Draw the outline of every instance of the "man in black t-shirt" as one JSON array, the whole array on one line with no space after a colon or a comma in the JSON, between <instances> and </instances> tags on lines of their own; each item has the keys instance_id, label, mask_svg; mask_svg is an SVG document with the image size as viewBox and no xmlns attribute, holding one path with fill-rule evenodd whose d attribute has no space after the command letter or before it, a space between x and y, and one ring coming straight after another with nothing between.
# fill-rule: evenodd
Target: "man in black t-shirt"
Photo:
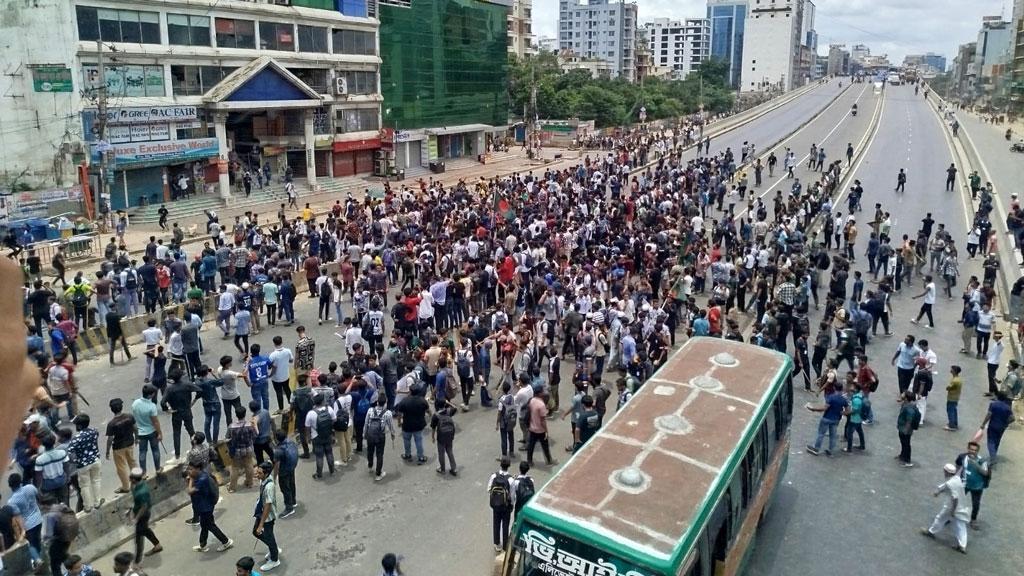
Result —
<instances>
[{"instance_id":1,"label":"man in black t-shirt","mask_svg":"<svg viewBox=\"0 0 1024 576\"><path fill-rule=\"evenodd\" d=\"M594 407L595 402L593 397L589 395L584 395L581 401L583 408L579 415L574 433L574 451L579 450L599 429L601 424L601 420L600 416Z\"/></svg>"},{"instance_id":2,"label":"man in black t-shirt","mask_svg":"<svg viewBox=\"0 0 1024 576\"><path fill-rule=\"evenodd\" d=\"M414 393L402 399L395 407L394 412L400 416L404 448L402 459L408 461L412 460L411 451L411 440L415 440L417 456L417 462L421 464L427 461L424 454L422 434L427 425L426 416L429 410L429 404L422 394Z\"/></svg>"},{"instance_id":3,"label":"man in black t-shirt","mask_svg":"<svg viewBox=\"0 0 1024 576\"><path fill-rule=\"evenodd\" d=\"M109 406L114 416L108 423L105 431L106 441L106 458L110 459L112 450L116 469L121 485L115 492L119 494L128 493L130 487L129 476L130 470L136 466L134 451L137 430L134 417L123 413L123 401L119 398L110 399Z\"/></svg>"}]
</instances>

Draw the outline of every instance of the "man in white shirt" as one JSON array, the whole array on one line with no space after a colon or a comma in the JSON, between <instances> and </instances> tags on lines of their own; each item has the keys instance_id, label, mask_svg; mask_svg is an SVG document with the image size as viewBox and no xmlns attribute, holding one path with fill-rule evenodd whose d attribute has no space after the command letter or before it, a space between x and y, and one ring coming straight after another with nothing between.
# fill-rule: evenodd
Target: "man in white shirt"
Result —
<instances>
[{"instance_id":1,"label":"man in white shirt","mask_svg":"<svg viewBox=\"0 0 1024 576\"><path fill-rule=\"evenodd\" d=\"M146 362L144 382L149 384L152 373L153 356L148 353L160 344L162 337L162 330L158 327L155 319L151 319L147 321L148 327L143 330L142 334L146 349Z\"/></svg>"},{"instance_id":2,"label":"man in white shirt","mask_svg":"<svg viewBox=\"0 0 1024 576\"><path fill-rule=\"evenodd\" d=\"M997 391L996 373L1000 364L1000 358L1004 348L1004 344L1002 343L1003 333L997 330L993 333L992 342L988 349L986 357L986 362L988 386L988 391L983 395L988 396L993 396Z\"/></svg>"},{"instance_id":3,"label":"man in white shirt","mask_svg":"<svg viewBox=\"0 0 1024 576\"><path fill-rule=\"evenodd\" d=\"M294 357L290 349L283 347L283 340L281 336L276 336L272 339L275 346L274 351L268 356L271 364L270 378L274 388L277 400L278 409L274 414L280 414L284 409L284 400L286 395L290 405L290 400L291 390L289 384L291 366L294 361Z\"/></svg>"},{"instance_id":4,"label":"man in white shirt","mask_svg":"<svg viewBox=\"0 0 1024 576\"><path fill-rule=\"evenodd\" d=\"M944 469L945 481L938 486L933 495L937 497L945 493L946 498L942 508L935 517L930 527L921 529L922 534L934 539L937 533L949 523L956 538L956 549L962 553L966 554L967 537L968 532L967 527L971 513L971 502L966 496L963 482L954 463L946 463Z\"/></svg>"},{"instance_id":5,"label":"man in white shirt","mask_svg":"<svg viewBox=\"0 0 1024 576\"><path fill-rule=\"evenodd\" d=\"M234 307L235 299L234 292L228 289L228 285L222 285L220 294L218 300L218 311L217 324L224 334L223 338L227 340L230 336L231 326L231 317Z\"/></svg>"},{"instance_id":6,"label":"man in white shirt","mask_svg":"<svg viewBox=\"0 0 1024 576\"><path fill-rule=\"evenodd\" d=\"M924 300L917 316L910 321L916 325L924 315L927 315L929 323L928 327L934 329L934 322L932 312L932 306L934 305L936 296L936 288L932 275L925 275L925 287L922 293L912 298L914 299L923 298Z\"/></svg>"}]
</instances>

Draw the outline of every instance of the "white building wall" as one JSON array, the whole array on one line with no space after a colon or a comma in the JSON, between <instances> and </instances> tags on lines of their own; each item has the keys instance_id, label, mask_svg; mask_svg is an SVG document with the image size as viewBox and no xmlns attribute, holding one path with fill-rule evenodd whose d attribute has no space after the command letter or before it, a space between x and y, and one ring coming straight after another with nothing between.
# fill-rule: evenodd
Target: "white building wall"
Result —
<instances>
[{"instance_id":1,"label":"white building wall","mask_svg":"<svg viewBox=\"0 0 1024 576\"><path fill-rule=\"evenodd\" d=\"M744 44L751 49L744 49L740 91L747 92L781 88L787 91L793 84L794 61L799 55L796 48L799 44L798 37L801 28L794 5L794 0L765 0L753 7L747 17Z\"/></svg>"},{"instance_id":2,"label":"white building wall","mask_svg":"<svg viewBox=\"0 0 1024 576\"><path fill-rule=\"evenodd\" d=\"M637 7L635 3L612 2L605 0L592 0L589 4L574 0L559 0L559 21L558 44L559 50L570 50L577 55L586 58L599 58L612 64L614 76L621 76L630 81L635 80L635 46L637 27Z\"/></svg>"},{"instance_id":3,"label":"white building wall","mask_svg":"<svg viewBox=\"0 0 1024 576\"><path fill-rule=\"evenodd\" d=\"M652 55L653 65L672 69L672 76L677 79L684 79L687 75L698 67L700 62L708 59L710 55L710 22L706 19L688 19L684 21L669 20L668 18L659 18L645 24L649 40L648 45Z\"/></svg>"}]
</instances>

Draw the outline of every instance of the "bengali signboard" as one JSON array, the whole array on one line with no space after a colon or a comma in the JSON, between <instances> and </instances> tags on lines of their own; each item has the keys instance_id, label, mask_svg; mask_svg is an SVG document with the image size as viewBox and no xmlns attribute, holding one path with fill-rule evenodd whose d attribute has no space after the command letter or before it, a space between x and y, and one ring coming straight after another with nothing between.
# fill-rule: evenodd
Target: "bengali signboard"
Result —
<instances>
[{"instance_id":1,"label":"bengali signboard","mask_svg":"<svg viewBox=\"0 0 1024 576\"><path fill-rule=\"evenodd\" d=\"M199 110L198 106L180 105L172 106L136 107L113 107L107 109L107 120L109 124L157 123L162 122L174 122L195 120L199 119ZM98 116L98 110L92 109L84 112L88 112Z\"/></svg>"},{"instance_id":2,"label":"bengali signboard","mask_svg":"<svg viewBox=\"0 0 1024 576\"><path fill-rule=\"evenodd\" d=\"M73 81L71 69L63 65L42 65L31 67L33 79L33 88L35 92L73 92Z\"/></svg>"},{"instance_id":3,"label":"bengali signboard","mask_svg":"<svg viewBox=\"0 0 1024 576\"><path fill-rule=\"evenodd\" d=\"M647 572L642 572L636 567L610 557L601 551L574 541L559 542L556 538L531 527L520 537L519 541L525 554L523 561L526 567L523 575L530 576L648 576Z\"/></svg>"}]
</instances>

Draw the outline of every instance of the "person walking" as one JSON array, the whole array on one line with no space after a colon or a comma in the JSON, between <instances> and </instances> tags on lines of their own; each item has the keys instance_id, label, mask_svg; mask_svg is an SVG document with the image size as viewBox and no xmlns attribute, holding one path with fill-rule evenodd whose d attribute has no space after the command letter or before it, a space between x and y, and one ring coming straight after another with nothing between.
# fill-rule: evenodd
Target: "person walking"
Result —
<instances>
[{"instance_id":1,"label":"person walking","mask_svg":"<svg viewBox=\"0 0 1024 576\"><path fill-rule=\"evenodd\" d=\"M847 419L845 430L846 447L843 448L843 452L848 453L852 452L853 448L853 438L855 432L858 436L859 444L856 449L861 450L866 449L863 427L864 416L870 414L870 402L865 397L860 383L856 381L852 382L853 390L849 407L845 412Z\"/></svg>"},{"instance_id":2,"label":"person walking","mask_svg":"<svg viewBox=\"0 0 1024 576\"><path fill-rule=\"evenodd\" d=\"M902 402L897 419L897 427L901 448L899 455L895 457L901 462L904 467L913 467L911 447L911 438L913 433L918 427L920 423L920 413L916 405L916 399L914 393L908 390L902 393Z\"/></svg>"},{"instance_id":3,"label":"person walking","mask_svg":"<svg viewBox=\"0 0 1024 576\"><path fill-rule=\"evenodd\" d=\"M549 467L559 463L551 457L548 435L547 420L548 413L547 402L548 398L544 391L538 396L532 396L527 405L529 439L526 446L527 456L527 462L533 467L533 453L538 442L542 449L546 462Z\"/></svg>"},{"instance_id":4,"label":"person walking","mask_svg":"<svg viewBox=\"0 0 1024 576\"><path fill-rule=\"evenodd\" d=\"M149 524L151 518L152 500L151 492L145 477L145 471L140 468L133 468L130 473L131 489L133 504L130 514L134 522L135 560L135 566L141 566L143 558L144 540L149 540L152 546L144 555L151 556L162 551L162 546Z\"/></svg>"},{"instance_id":5,"label":"person walking","mask_svg":"<svg viewBox=\"0 0 1024 576\"><path fill-rule=\"evenodd\" d=\"M453 418L456 409L451 404L436 412L431 419L431 439L437 446L438 461L439 465L436 472L443 475L446 469L446 457L447 455L448 473L452 476L457 476L457 467L453 450L453 445L456 428Z\"/></svg>"},{"instance_id":6,"label":"person walking","mask_svg":"<svg viewBox=\"0 0 1024 576\"><path fill-rule=\"evenodd\" d=\"M511 464L510 460L506 455L500 459L499 470L490 476L487 486L489 504L492 511L492 538L495 551L499 553L505 549L507 543L512 510L514 509L514 492L512 486L512 479L508 471Z\"/></svg>"},{"instance_id":7,"label":"person walking","mask_svg":"<svg viewBox=\"0 0 1024 576\"><path fill-rule=\"evenodd\" d=\"M524 461L520 461L519 466L519 474L513 481L513 489L514 513L518 515L524 506L533 496L536 492L536 488L534 480L529 474L530 467L528 463Z\"/></svg>"},{"instance_id":8,"label":"person walking","mask_svg":"<svg viewBox=\"0 0 1024 576\"><path fill-rule=\"evenodd\" d=\"M964 483L966 493L971 499L970 527L976 531L979 527L977 523L983 491L988 487L991 474L988 460L979 456L980 444L972 441L968 443L966 452L958 455L955 462Z\"/></svg>"},{"instance_id":9,"label":"person walking","mask_svg":"<svg viewBox=\"0 0 1024 576\"><path fill-rule=\"evenodd\" d=\"M909 388L913 378L917 359L921 354L921 350L915 344L915 337L908 334L898 347L891 360L891 364L896 366L897 370L899 394L902 396Z\"/></svg>"},{"instance_id":10,"label":"person walking","mask_svg":"<svg viewBox=\"0 0 1024 576\"><path fill-rule=\"evenodd\" d=\"M988 348L985 355L986 359L987 377L988 389L984 396L990 397L997 394L998 388L996 378L996 374L1001 362L1001 355L1004 351L1005 347L1002 341L1004 334L1000 331L996 330L992 336L992 344Z\"/></svg>"},{"instance_id":11,"label":"person walking","mask_svg":"<svg viewBox=\"0 0 1024 576\"><path fill-rule=\"evenodd\" d=\"M939 532L944 529L946 525L950 525L956 540L953 548L966 555L967 537L967 526L970 516L970 510L964 490L964 483L960 476L956 465L952 463L946 463L943 468L945 480L932 495L938 497L945 494L945 499L942 507L934 519L930 527L921 529L921 534L934 539Z\"/></svg>"},{"instance_id":12,"label":"person walking","mask_svg":"<svg viewBox=\"0 0 1024 576\"><path fill-rule=\"evenodd\" d=\"M270 367L270 379L275 392L278 410L274 414L281 414L285 409L284 405L286 397L291 404L290 373L294 359L292 351L283 346L283 338L279 335L273 337L274 351L269 355Z\"/></svg>"},{"instance_id":13,"label":"person walking","mask_svg":"<svg viewBox=\"0 0 1024 576\"><path fill-rule=\"evenodd\" d=\"M385 396L381 395L377 399L376 406L370 408L366 415L363 430L363 436L367 442L366 452L369 471L375 474L375 481L381 481L386 475L382 468L386 442L386 433L390 434L392 441L395 440L392 412L386 408L387 400Z\"/></svg>"},{"instance_id":14,"label":"person walking","mask_svg":"<svg viewBox=\"0 0 1024 576\"><path fill-rule=\"evenodd\" d=\"M231 460L228 493L235 493L239 476L244 475L245 479L244 488L251 488L253 483L254 441L256 432L250 421L246 420L246 413L245 408L237 407L235 413L237 420L228 427L227 436L228 449Z\"/></svg>"},{"instance_id":15,"label":"person walking","mask_svg":"<svg viewBox=\"0 0 1024 576\"><path fill-rule=\"evenodd\" d=\"M281 564L279 557L280 551L278 547L274 531L277 517L277 502L276 485L272 475L273 465L267 461L255 467L255 474L260 483L260 488L254 514L255 522L252 533L256 538L267 546L268 550L265 563L259 569L265 572L273 570Z\"/></svg>"},{"instance_id":16,"label":"person walking","mask_svg":"<svg viewBox=\"0 0 1024 576\"><path fill-rule=\"evenodd\" d=\"M272 434L273 432L273 422L268 409L262 407L260 402L254 399L250 401L248 406L250 411L252 424L256 431L254 439L254 454L257 464L263 463L265 457L273 462Z\"/></svg>"},{"instance_id":17,"label":"person walking","mask_svg":"<svg viewBox=\"0 0 1024 576\"><path fill-rule=\"evenodd\" d=\"M222 543L217 549L218 552L223 552L233 547L234 542L224 534L222 530L217 526L214 515L214 509L219 498L219 492L216 482L205 469L204 465L199 462L189 462L187 472L187 489L191 502L194 514L199 520L200 530L199 543L192 549L197 552L207 552L209 549L207 545L209 534L211 533Z\"/></svg>"},{"instance_id":18,"label":"person walking","mask_svg":"<svg viewBox=\"0 0 1024 576\"><path fill-rule=\"evenodd\" d=\"M183 426L190 438L195 432L193 423L192 404L200 392L200 387L184 380L181 370L173 370L170 375L171 381L160 403L163 410L171 412L172 438L174 453L174 458L168 461L168 464L178 464L181 459L181 434Z\"/></svg>"},{"instance_id":19,"label":"person walking","mask_svg":"<svg viewBox=\"0 0 1024 576\"><path fill-rule=\"evenodd\" d=\"M114 416L108 423L105 431L106 443L105 458L110 461L112 453L116 470L121 486L114 490L115 494L127 494L130 489L129 471L137 466L134 454L137 429L133 415L123 414L123 401L119 398L114 398L109 401L109 407Z\"/></svg>"},{"instance_id":20,"label":"person walking","mask_svg":"<svg viewBox=\"0 0 1024 576\"><path fill-rule=\"evenodd\" d=\"M84 511L88 513L103 504L105 500L101 496L101 465L98 441L99 435L98 431L90 426L91 419L88 414L80 413L72 420L77 430L68 447L69 454L77 470Z\"/></svg>"},{"instance_id":21,"label":"person walking","mask_svg":"<svg viewBox=\"0 0 1024 576\"><path fill-rule=\"evenodd\" d=\"M936 296L936 287L932 275L928 274L924 278L925 285L922 293L912 297L914 299L923 298L923 302L916 317L910 321L916 325L924 315L927 315L929 323L929 328L934 329L935 327L932 312L932 308L935 302Z\"/></svg>"},{"instance_id":22,"label":"person walking","mask_svg":"<svg viewBox=\"0 0 1024 576\"><path fill-rule=\"evenodd\" d=\"M990 403L986 414L979 428L979 432L985 431L990 465L995 465L1000 444L1005 431L1013 421L1013 416L1009 398L1002 390L995 392L995 397Z\"/></svg>"},{"instance_id":23,"label":"person walking","mask_svg":"<svg viewBox=\"0 0 1024 576\"><path fill-rule=\"evenodd\" d=\"M105 330L108 341L109 353L109 364L114 366L114 352L119 341L125 356L129 362L132 358L122 329L121 322L123 316L116 311L116 309L111 309L107 314L105 320Z\"/></svg>"},{"instance_id":24,"label":"person walking","mask_svg":"<svg viewBox=\"0 0 1024 576\"><path fill-rule=\"evenodd\" d=\"M39 505L39 491L30 481L24 481L21 474L14 472L9 475L7 483L12 492L6 503L21 519L30 558L30 569L34 571L42 564L42 539L43 515Z\"/></svg>"},{"instance_id":25,"label":"person walking","mask_svg":"<svg viewBox=\"0 0 1024 576\"><path fill-rule=\"evenodd\" d=\"M275 431L275 440L278 445L274 448L273 463L273 478L281 490L285 508L280 517L286 518L294 514L297 503L296 498L295 472L299 459L298 447L285 431L280 429Z\"/></svg>"},{"instance_id":26,"label":"person walking","mask_svg":"<svg viewBox=\"0 0 1024 576\"><path fill-rule=\"evenodd\" d=\"M56 500L51 496L45 496L41 503L48 508L44 518L44 540L48 543L47 552L52 576L64 576L63 566L64 562L69 556L69 550L77 538L80 528L76 513L64 503Z\"/></svg>"}]
</instances>

